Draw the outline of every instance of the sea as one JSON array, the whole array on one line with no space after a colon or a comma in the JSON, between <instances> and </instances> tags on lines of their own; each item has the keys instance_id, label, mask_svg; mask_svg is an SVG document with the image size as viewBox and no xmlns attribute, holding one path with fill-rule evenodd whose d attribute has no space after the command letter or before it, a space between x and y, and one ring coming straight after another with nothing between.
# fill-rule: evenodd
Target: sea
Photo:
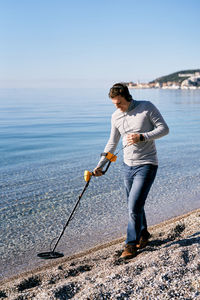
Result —
<instances>
[{"instance_id":1,"label":"sea","mask_svg":"<svg viewBox=\"0 0 200 300\"><path fill-rule=\"evenodd\" d=\"M91 171L95 168L109 136L110 130L110 118L115 109L108 97L108 90L104 88L76 88L63 89L0 89L0 261L0 280L31 269L50 263L38 257L37 253L50 251L64 227L74 206L85 186L84 175L85 170ZM131 93L136 100L148 100L155 104L162 114L170 129L170 134L156 141L159 163L157 176L146 202L146 211L148 224L152 225L196 209L200 207L200 90L131 89ZM55 251L63 253L66 257L120 237L126 235L127 215L127 206L123 182L123 154L121 141L117 148L118 154L117 161L112 163L108 171L104 176L92 178L72 219L66 229Z\"/></svg>"}]
</instances>

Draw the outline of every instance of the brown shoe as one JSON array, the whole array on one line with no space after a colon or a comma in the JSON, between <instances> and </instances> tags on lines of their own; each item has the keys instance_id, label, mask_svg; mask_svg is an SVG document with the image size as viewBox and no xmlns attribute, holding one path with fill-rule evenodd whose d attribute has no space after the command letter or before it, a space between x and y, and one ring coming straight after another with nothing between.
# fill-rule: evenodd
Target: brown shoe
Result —
<instances>
[{"instance_id":1,"label":"brown shoe","mask_svg":"<svg viewBox=\"0 0 200 300\"><path fill-rule=\"evenodd\" d=\"M150 235L148 231L146 235L145 233L145 236L143 235L140 237L139 244L136 245L137 250L138 249L142 249L146 247L148 243L148 241L150 237Z\"/></svg>"},{"instance_id":2,"label":"brown shoe","mask_svg":"<svg viewBox=\"0 0 200 300\"><path fill-rule=\"evenodd\" d=\"M137 249L135 245L126 244L125 248L120 257L121 258L125 259L129 259L135 257L137 254Z\"/></svg>"}]
</instances>

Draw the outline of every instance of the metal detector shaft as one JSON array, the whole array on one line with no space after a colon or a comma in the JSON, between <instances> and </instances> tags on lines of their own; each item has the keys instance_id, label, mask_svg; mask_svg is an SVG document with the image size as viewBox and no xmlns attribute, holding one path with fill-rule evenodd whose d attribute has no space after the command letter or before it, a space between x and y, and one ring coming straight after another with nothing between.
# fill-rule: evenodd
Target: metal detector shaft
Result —
<instances>
[{"instance_id":1,"label":"metal detector shaft","mask_svg":"<svg viewBox=\"0 0 200 300\"><path fill-rule=\"evenodd\" d=\"M91 177L90 177L85 186L81 194L80 194L78 199L68 219L59 237L58 238L58 239L52 251L53 252L55 252L55 250L58 244L64 233L66 228L71 220L77 207L78 206L81 199L88 186L91 179ZM103 171L102 172L103 176L106 173L110 166L111 162L110 160L107 165L105 170ZM92 172L91 174L94 176L94 175Z\"/></svg>"},{"instance_id":2,"label":"metal detector shaft","mask_svg":"<svg viewBox=\"0 0 200 300\"><path fill-rule=\"evenodd\" d=\"M109 163L107 165L106 169L102 171L103 176L107 171L110 166L111 162L110 160Z\"/></svg>"},{"instance_id":3,"label":"metal detector shaft","mask_svg":"<svg viewBox=\"0 0 200 300\"><path fill-rule=\"evenodd\" d=\"M71 221L74 214L78 206L80 201L88 186L92 176L95 176L95 174L86 170L84 174L84 178L86 182L85 186L83 190L79 196L77 201L66 223L64 226L62 231L55 244L52 251L51 249L50 252L46 252L38 253L37 256L44 259L53 259L61 257L65 256L64 255L64 254L57 252L55 252L55 250L58 244L64 233L66 228L69 224L70 220ZM105 169L106 170L102 170L102 175L104 175L108 170L112 162L116 161L117 156L109 152L104 154L109 161ZM127 146L127 145L118 151L118 153ZM53 242L55 240L54 238Z\"/></svg>"},{"instance_id":4,"label":"metal detector shaft","mask_svg":"<svg viewBox=\"0 0 200 300\"><path fill-rule=\"evenodd\" d=\"M54 252L60 240L63 235L65 230L69 223L78 205L83 195L89 184L90 180L89 180L86 184L81 194L80 194L78 199L68 219L57 241L52 251L53 252Z\"/></svg>"}]
</instances>

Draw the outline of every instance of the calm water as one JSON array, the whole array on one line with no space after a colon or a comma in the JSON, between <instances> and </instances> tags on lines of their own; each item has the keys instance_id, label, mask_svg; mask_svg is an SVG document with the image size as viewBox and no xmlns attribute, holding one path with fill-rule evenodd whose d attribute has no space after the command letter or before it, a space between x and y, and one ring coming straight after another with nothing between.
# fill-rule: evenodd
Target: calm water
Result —
<instances>
[{"instance_id":1,"label":"calm water","mask_svg":"<svg viewBox=\"0 0 200 300\"><path fill-rule=\"evenodd\" d=\"M99 157L109 136L110 122L110 116L114 109L107 97L107 90L93 89L66 89L32 90L9 89L11 90L0 90L0 226L1 233L0 244L1 267L0 278L46 263L37 258L37 252L48 251L51 240L59 235L73 206L85 184L83 174L85 169L92 170L97 164ZM157 177L147 200L146 208L149 225L151 225L200 207L200 157L199 153L200 145L200 90L189 91L173 90L131 90L135 99L144 99L152 101L160 110L170 127L170 134L157 141L158 156L160 164ZM100 178L93 178L83 198L76 214L66 231L57 249L67 256L98 244L124 235L126 231L126 204L122 176L122 153L120 153L117 162L112 164L107 174Z\"/></svg>"}]
</instances>

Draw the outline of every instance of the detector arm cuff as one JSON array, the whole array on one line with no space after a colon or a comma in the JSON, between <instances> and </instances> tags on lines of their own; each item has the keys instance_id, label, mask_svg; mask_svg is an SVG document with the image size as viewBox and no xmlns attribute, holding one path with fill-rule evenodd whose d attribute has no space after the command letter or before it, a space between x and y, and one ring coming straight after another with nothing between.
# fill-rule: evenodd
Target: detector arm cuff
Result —
<instances>
[{"instance_id":1,"label":"detector arm cuff","mask_svg":"<svg viewBox=\"0 0 200 300\"><path fill-rule=\"evenodd\" d=\"M110 162L115 162L117 158L117 156L109 152L105 153L107 152L103 152L102 154L101 152L101 156L105 156Z\"/></svg>"}]
</instances>

